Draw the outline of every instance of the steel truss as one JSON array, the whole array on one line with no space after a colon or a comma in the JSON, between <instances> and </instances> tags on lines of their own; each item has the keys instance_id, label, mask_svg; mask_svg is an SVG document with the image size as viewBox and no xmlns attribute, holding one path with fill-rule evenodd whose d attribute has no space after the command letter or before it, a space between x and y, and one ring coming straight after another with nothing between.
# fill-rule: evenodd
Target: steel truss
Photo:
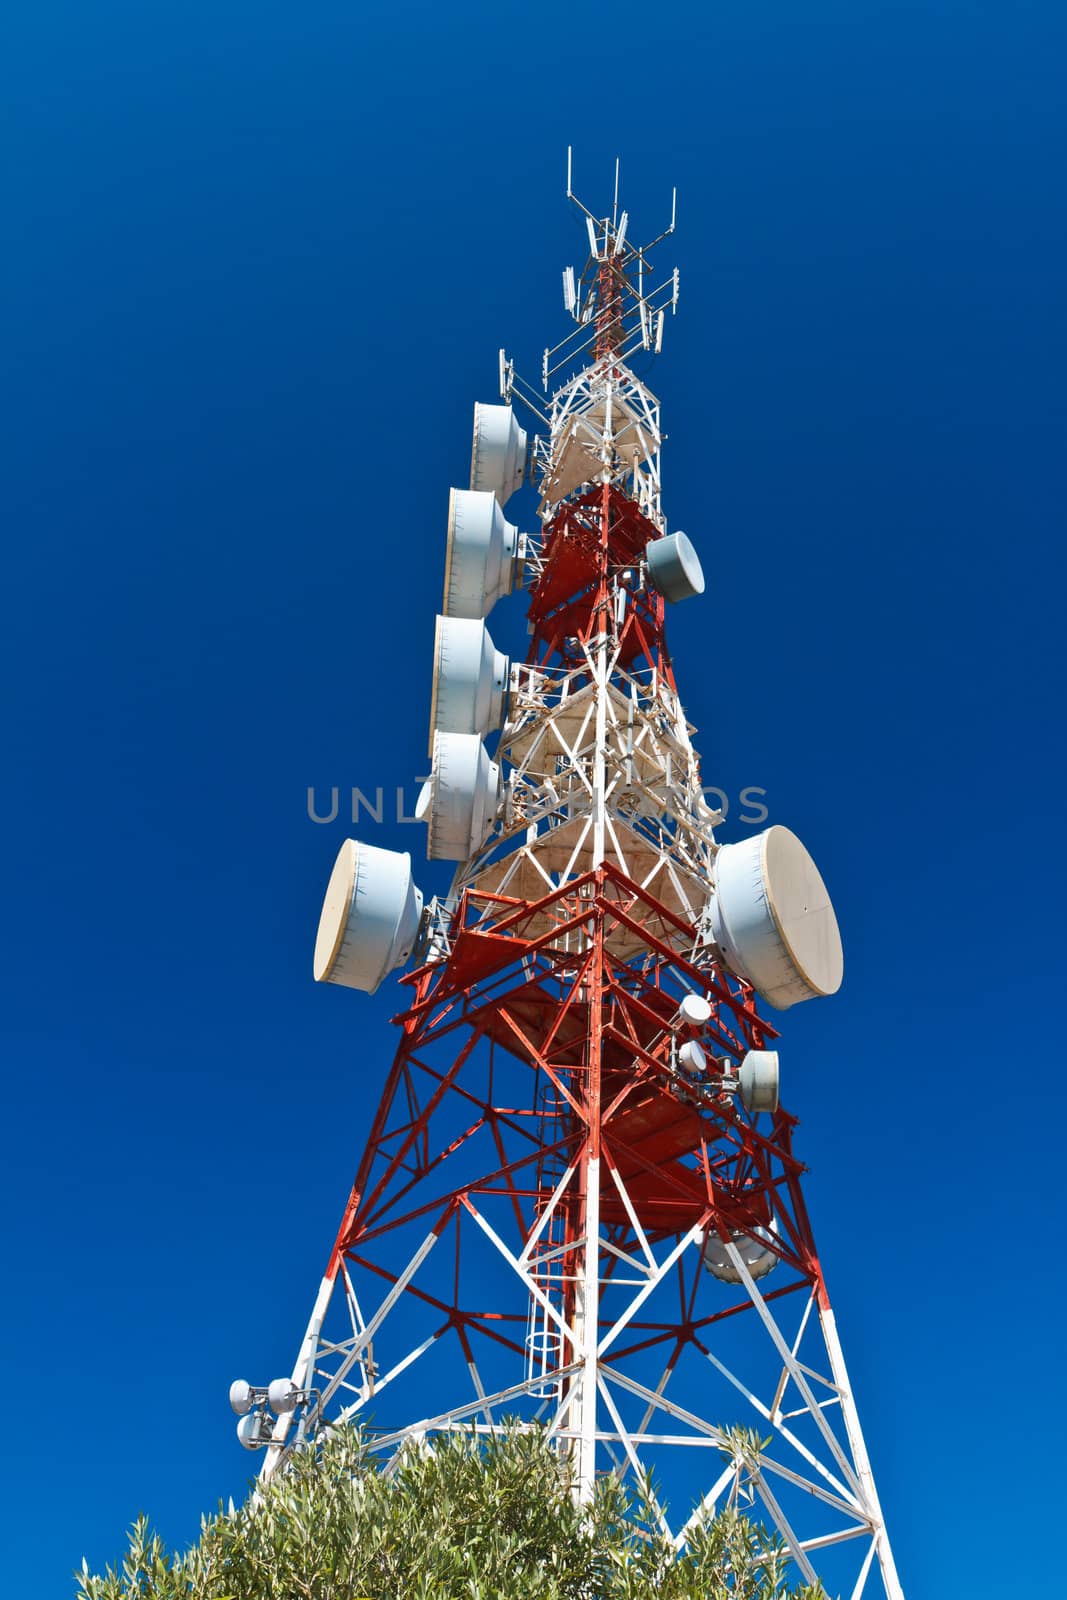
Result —
<instances>
[{"instance_id":1,"label":"steel truss","mask_svg":"<svg viewBox=\"0 0 1067 1600\"><path fill-rule=\"evenodd\" d=\"M505 1416L544 1426L573 1453L588 1486L602 1456L616 1473L664 1476L664 1452L712 1450L699 1507L751 1506L780 1533L802 1574L815 1579L814 1554L847 1545L859 1555L852 1593L861 1594L877 1556L890 1594L899 1593L855 1407L801 1191L791 1116L749 1117L721 1087L729 1068L691 1084L677 1068L671 1020L684 993L706 992L714 1010L704 1038L725 1063L774 1037L743 987L678 952L697 943L697 930L607 862L533 903L499 905L493 933L485 933L486 897L466 890L456 914L452 961L416 975L401 1044L293 1376L298 1388L318 1390L326 1417L407 1417L381 1429L377 1447L388 1454L411 1437L454 1427L497 1428ZM754 1281L735 1241L770 1234L778 1265L769 1281ZM725 1284L707 1272L703 1249L711 1234L722 1240L738 1281ZM429 1389L449 1396L441 1409L407 1409L420 1364L431 1369ZM464 1369L466 1394L437 1387L447 1349ZM663 1526L683 1546L694 1512L675 1522L658 1503ZM285 1450L288 1420L279 1418L271 1468ZM745 1312L746 1337L731 1337ZM770 1442L758 1449L744 1427Z\"/></svg>"}]
</instances>

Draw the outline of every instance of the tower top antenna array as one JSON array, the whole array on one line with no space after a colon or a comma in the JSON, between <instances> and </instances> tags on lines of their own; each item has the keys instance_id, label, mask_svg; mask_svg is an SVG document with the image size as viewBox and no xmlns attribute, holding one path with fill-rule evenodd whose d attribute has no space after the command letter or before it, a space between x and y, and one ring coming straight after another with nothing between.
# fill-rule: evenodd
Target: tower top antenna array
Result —
<instances>
[{"instance_id":1,"label":"tower top antenna array","mask_svg":"<svg viewBox=\"0 0 1067 1600\"><path fill-rule=\"evenodd\" d=\"M589 253L582 267L569 266L563 270L563 301L576 327L554 346L545 348L542 359L541 388L547 394L553 379L564 371L573 371L582 358L592 354L601 359L630 360L640 349L658 354L662 350L666 312L678 309L679 270L656 282L651 263L652 251L676 229L676 190L672 192L670 225L642 246L629 240L629 212L619 212L619 161L615 163L614 201L611 213L598 216L575 194L572 185L572 154L568 146L566 195L585 219ZM514 364L500 351L501 398L509 402L516 388ZM517 394L543 420L542 401L535 390L520 381Z\"/></svg>"}]
</instances>

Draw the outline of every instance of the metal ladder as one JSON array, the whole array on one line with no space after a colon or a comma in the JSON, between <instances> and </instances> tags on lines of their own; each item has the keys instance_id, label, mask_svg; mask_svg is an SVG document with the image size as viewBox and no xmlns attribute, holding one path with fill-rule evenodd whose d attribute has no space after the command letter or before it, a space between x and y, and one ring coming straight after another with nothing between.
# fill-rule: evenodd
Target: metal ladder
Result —
<instances>
[{"instance_id":1,"label":"metal ladder","mask_svg":"<svg viewBox=\"0 0 1067 1600\"><path fill-rule=\"evenodd\" d=\"M526 1382L541 1381L528 1392L535 1398L560 1398L560 1381L557 1375L560 1362L562 1335L539 1300L531 1296L527 1320L525 1374ZM566 1169L564 1152L550 1148L561 1138L567 1104L550 1083L541 1089L538 1096L540 1157L536 1168L539 1197L535 1204L534 1226L540 1218ZM558 1206L538 1242L530 1258L531 1273L540 1292L561 1316L564 1297L565 1210Z\"/></svg>"}]
</instances>

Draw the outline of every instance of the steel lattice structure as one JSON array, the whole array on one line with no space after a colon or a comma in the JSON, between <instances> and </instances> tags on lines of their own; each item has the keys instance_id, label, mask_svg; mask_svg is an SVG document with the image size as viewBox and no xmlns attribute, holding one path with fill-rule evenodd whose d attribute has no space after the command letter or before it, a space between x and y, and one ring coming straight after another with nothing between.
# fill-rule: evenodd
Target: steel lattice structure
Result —
<instances>
[{"instance_id":1,"label":"steel lattice structure","mask_svg":"<svg viewBox=\"0 0 1067 1600\"><path fill-rule=\"evenodd\" d=\"M739 1086L746 1057L771 1049L778 1034L757 1008L757 989L731 966L712 913L721 855L665 637L665 597L649 578L648 547L662 538L659 404L627 365L634 352L662 342L664 312L677 304L677 274L649 291L649 247L631 247L617 200L610 217L587 216L591 255L579 282L564 280L576 332L543 362L546 390L561 365L571 371L544 406L501 357L503 401L526 396L544 422L529 467L540 494L541 533L522 549L532 637L526 662L509 667L506 713L492 760L499 772L487 833L457 866L451 894L424 909L415 969L401 979L400 1041L282 1403L268 1419L262 1390L245 1394L245 1441L266 1444L265 1473L275 1470L295 1441L340 1418L371 1416L387 1456L411 1438L449 1428L494 1429L507 1417L543 1426L573 1458L582 1495L600 1471L651 1474L684 1509L673 1520L665 1492L657 1503L664 1527L681 1549L695 1517L728 1504L745 1506L781 1535L802 1575L845 1593L901 1593L793 1152L795 1121L784 1109L749 1110Z\"/></svg>"}]
</instances>

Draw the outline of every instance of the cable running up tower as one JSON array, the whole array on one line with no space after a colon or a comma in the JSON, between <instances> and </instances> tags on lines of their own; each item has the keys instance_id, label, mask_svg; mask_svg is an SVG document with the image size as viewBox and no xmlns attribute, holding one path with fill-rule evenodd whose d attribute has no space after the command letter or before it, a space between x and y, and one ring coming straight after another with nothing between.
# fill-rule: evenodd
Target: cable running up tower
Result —
<instances>
[{"instance_id":1,"label":"cable running up tower","mask_svg":"<svg viewBox=\"0 0 1067 1600\"><path fill-rule=\"evenodd\" d=\"M370 992L414 957L397 1018L401 1038L291 1375L261 1390L239 1382L230 1393L244 1444L265 1449L265 1474L330 1422L363 1416L387 1457L410 1439L449 1429L497 1430L505 1417L544 1427L572 1459L580 1494L590 1496L597 1472L651 1474L665 1492L656 1512L680 1550L700 1514L740 1505L778 1532L803 1577L844 1593L902 1596L793 1155L794 1118L779 1106L777 1033L756 1002L778 1011L840 987L843 960L836 919L820 875L800 840L778 824L739 843L719 843L665 640L665 608L704 591L695 548L662 514L660 406L629 363L662 347L665 317L678 306L678 272L654 285L650 246L631 245L624 212L596 218L576 198L590 242L584 270L562 275L573 331L543 358L542 396L524 384L501 351L501 405L476 405L470 487L451 491L443 607L436 623L429 780L418 803L431 859L456 862L450 893L424 903L407 856L349 839L341 848L327 891L315 951L315 978ZM527 590L530 650L515 663L495 647L484 620L499 599ZM538 491L537 532L519 532L502 508L526 480ZM531 446L513 411L517 400L538 420ZM670 1523L666 1495L687 1514Z\"/></svg>"}]
</instances>

